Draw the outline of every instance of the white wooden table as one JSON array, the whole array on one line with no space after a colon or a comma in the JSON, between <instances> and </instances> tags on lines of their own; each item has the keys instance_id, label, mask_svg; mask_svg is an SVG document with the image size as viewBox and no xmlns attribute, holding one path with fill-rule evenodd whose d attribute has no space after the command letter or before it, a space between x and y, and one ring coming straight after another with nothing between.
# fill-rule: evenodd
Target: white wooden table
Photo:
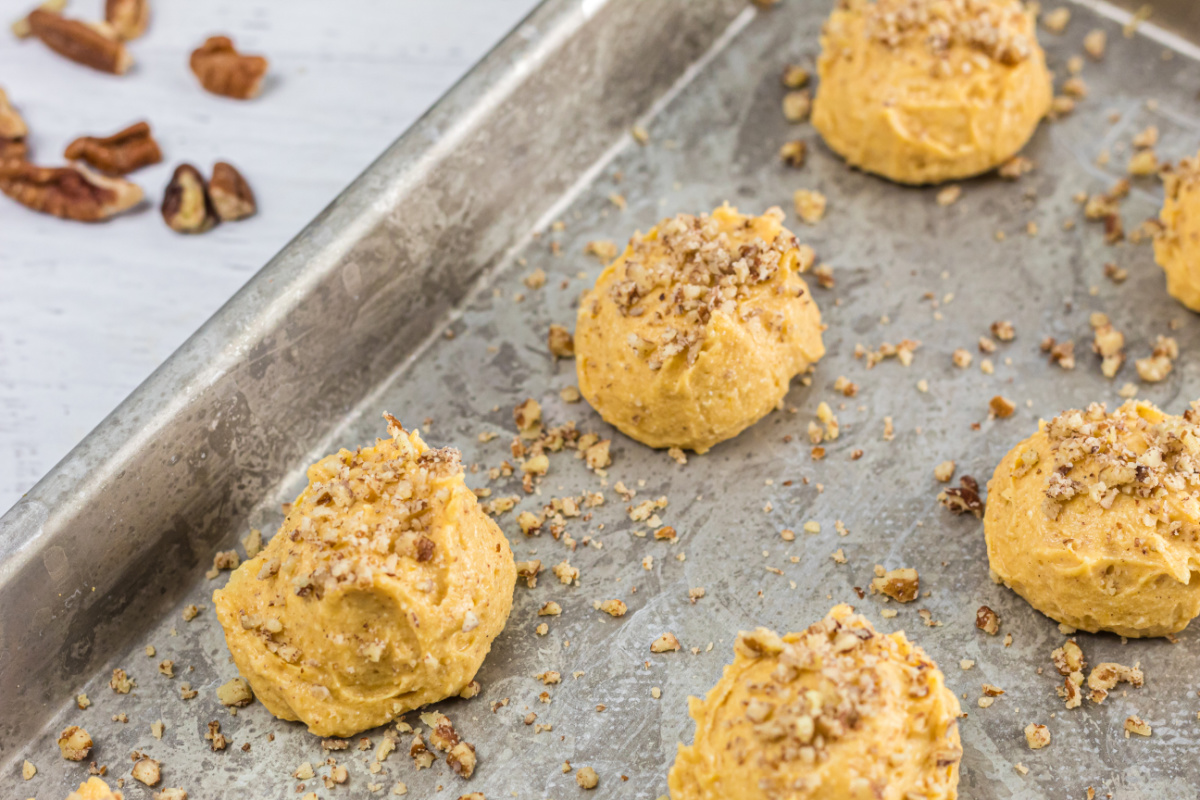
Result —
<instances>
[{"instance_id":1,"label":"white wooden table","mask_svg":"<svg viewBox=\"0 0 1200 800\"><path fill-rule=\"evenodd\" d=\"M147 202L135 212L95 226L35 214L0 195L0 514L19 498L527 12L537 0L265 0L153 2L154 17L147 35L129 45L136 62L129 75L104 75L61 59L35 40L17 41L6 28L36 0L0 0L0 83L28 123L34 162L60 165L65 145L81 134L107 135L139 119L148 119L164 153L164 162L129 176L146 190ZM200 236L181 236L165 227L157 208L174 165L187 160L207 174L216 159L239 166L258 196L259 215ZM230 35L241 51L266 55L272 65L262 96L247 103L215 97L202 91L187 66L190 51L213 33ZM101 0L73 0L67 12L85 18L102 18Z\"/></svg>"}]
</instances>

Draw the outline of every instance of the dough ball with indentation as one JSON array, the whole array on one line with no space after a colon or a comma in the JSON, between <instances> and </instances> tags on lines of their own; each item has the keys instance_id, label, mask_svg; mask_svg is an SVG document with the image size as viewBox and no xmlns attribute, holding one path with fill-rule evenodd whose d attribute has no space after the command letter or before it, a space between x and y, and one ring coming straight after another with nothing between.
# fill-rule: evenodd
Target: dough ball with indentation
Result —
<instances>
[{"instance_id":1,"label":"dough ball with indentation","mask_svg":"<svg viewBox=\"0 0 1200 800\"><path fill-rule=\"evenodd\" d=\"M1154 247L1156 260L1166 273L1168 292L1191 310L1200 312L1200 155L1195 159L1182 159L1179 164L1163 172L1165 195L1164 203L1160 216L1164 228L1155 236Z\"/></svg>"},{"instance_id":2,"label":"dough ball with indentation","mask_svg":"<svg viewBox=\"0 0 1200 800\"><path fill-rule=\"evenodd\" d=\"M690 714L697 721L693 745L681 745L668 779L672 800L905 800L918 797L928 800L952 800L956 797L962 751L957 725L960 708L940 669L901 632L883 635L848 605L838 605L821 621L800 632L781 637L765 629L740 633L735 643L735 658L705 699L690 698Z\"/></svg>"},{"instance_id":3,"label":"dough ball with indentation","mask_svg":"<svg viewBox=\"0 0 1200 800\"><path fill-rule=\"evenodd\" d=\"M827 145L856 167L905 184L941 183L982 173L1000 165L1023 148L1050 107L1053 86L1037 39L1033 16L1019 0L845 0L833 11L822 31L822 53L817 63L820 80L811 120Z\"/></svg>"},{"instance_id":4,"label":"dough ball with indentation","mask_svg":"<svg viewBox=\"0 0 1200 800\"><path fill-rule=\"evenodd\" d=\"M1161 636L1182 630L1200 611L1200 413L1195 406L1182 416L1168 415L1146 402L1129 401L1110 414L1101 404L1063 412L1011 450L1000 463L988 486L984 527L993 579L1004 583L1053 620L1090 632L1109 631L1128 637Z\"/></svg>"},{"instance_id":5,"label":"dough ball with indentation","mask_svg":"<svg viewBox=\"0 0 1200 800\"><path fill-rule=\"evenodd\" d=\"M644 235L635 235L623 253L602 272L595 285L581 300L574 337L579 390L604 419L634 439L656 448L679 447L702 453L737 434L780 405L794 376L807 371L824 354L819 311L800 273L812 265L813 253L782 225L783 214L777 207L758 217L745 216L726 204L709 215L682 214L664 220Z\"/></svg>"},{"instance_id":6,"label":"dough ball with indentation","mask_svg":"<svg viewBox=\"0 0 1200 800\"><path fill-rule=\"evenodd\" d=\"M506 537L480 507L464 480L458 450L429 448L416 432L408 432L389 416L388 438L374 445L325 457L308 469L309 486L298 496L278 533L261 553L241 565L213 598L234 661L260 701L277 717L303 722L319 736L349 736L384 723L405 712L459 693L471 682L510 614L515 584L515 563Z\"/></svg>"}]
</instances>

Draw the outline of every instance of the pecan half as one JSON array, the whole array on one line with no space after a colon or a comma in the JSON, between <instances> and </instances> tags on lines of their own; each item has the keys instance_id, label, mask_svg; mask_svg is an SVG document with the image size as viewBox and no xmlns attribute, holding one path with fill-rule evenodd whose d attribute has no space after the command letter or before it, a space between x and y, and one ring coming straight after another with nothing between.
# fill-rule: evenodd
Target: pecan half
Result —
<instances>
[{"instance_id":1,"label":"pecan half","mask_svg":"<svg viewBox=\"0 0 1200 800\"><path fill-rule=\"evenodd\" d=\"M148 165L159 163L163 157L147 122L140 122L108 137L82 137L77 139L66 148L65 157L72 160L82 160L97 169L112 174L123 175Z\"/></svg>"},{"instance_id":2,"label":"pecan half","mask_svg":"<svg viewBox=\"0 0 1200 800\"><path fill-rule=\"evenodd\" d=\"M27 15L13 22L11 26L11 30L16 37L22 39L27 38L32 35L32 31L28 15ZM66 8L67 0L46 0L36 7L52 13L60 13Z\"/></svg>"},{"instance_id":3,"label":"pecan half","mask_svg":"<svg viewBox=\"0 0 1200 800\"><path fill-rule=\"evenodd\" d=\"M174 230L181 233L202 233L208 231L217 223L218 219L203 177L196 168L188 164L181 164L175 171L164 193L161 210L164 221Z\"/></svg>"},{"instance_id":4,"label":"pecan half","mask_svg":"<svg viewBox=\"0 0 1200 800\"><path fill-rule=\"evenodd\" d=\"M57 53L71 60L97 70L117 74L124 74L132 64L132 58L116 34L107 24L101 23L90 24L39 8L30 13L28 19L31 32Z\"/></svg>"},{"instance_id":5,"label":"pecan half","mask_svg":"<svg viewBox=\"0 0 1200 800\"><path fill-rule=\"evenodd\" d=\"M23 119L9 102L4 90L0 88L0 159L16 158L21 159L25 158L27 149L25 140L28 132L27 127Z\"/></svg>"},{"instance_id":6,"label":"pecan half","mask_svg":"<svg viewBox=\"0 0 1200 800\"><path fill-rule=\"evenodd\" d=\"M237 99L249 99L259 95L263 78L268 68L268 60L260 56L239 55L230 39L222 35L210 38L191 54L190 67L205 89L212 93Z\"/></svg>"},{"instance_id":7,"label":"pecan half","mask_svg":"<svg viewBox=\"0 0 1200 800\"><path fill-rule=\"evenodd\" d=\"M33 210L72 220L93 222L106 219L129 209L142 200L143 194L141 187L122 179L106 177L77 164L56 168L41 168L23 161L0 161L0 191Z\"/></svg>"},{"instance_id":8,"label":"pecan half","mask_svg":"<svg viewBox=\"0 0 1200 800\"><path fill-rule=\"evenodd\" d=\"M127 41L138 38L144 34L148 26L150 15L150 9L149 0L106 0L105 9L105 18L107 22L121 39Z\"/></svg>"},{"instance_id":9,"label":"pecan half","mask_svg":"<svg viewBox=\"0 0 1200 800\"><path fill-rule=\"evenodd\" d=\"M214 166L209 188L210 197L217 214L222 221L236 221L253 215L256 211L256 202L253 192L244 178L236 168L225 162L217 162Z\"/></svg>"}]
</instances>

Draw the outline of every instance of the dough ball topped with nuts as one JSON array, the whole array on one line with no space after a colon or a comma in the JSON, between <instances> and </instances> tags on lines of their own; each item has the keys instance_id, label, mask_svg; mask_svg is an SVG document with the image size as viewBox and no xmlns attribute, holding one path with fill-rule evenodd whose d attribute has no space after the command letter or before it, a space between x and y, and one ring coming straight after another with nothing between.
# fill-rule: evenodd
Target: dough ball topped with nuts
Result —
<instances>
[{"instance_id":1,"label":"dough ball topped with nuts","mask_svg":"<svg viewBox=\"0 0 1200 800\"><path fill-rule=\"evenodd\" d=\"M1195 159L1183 159L1176 165L1162 172L1165 196L1160 218L1163 227L1155 238L1154 247L1156 260L1166 273L1168 292L1191 310L1200 312L1200 155Z\"/></svg>"},{"instance_id":2,"label":"dough ball topped with nuts","mask_svg":"<svg viewBox=\"0 0 1200 800\"><path fill-rule=\"evenodd\" d=\"M1033 15L1017 0L841 0L824 27L818 69L820 80L811 120L828 145L854 166L907 185L937 183L980 174L1001 165L1025 145L1050 107L1053 86L1037 39Z\"/></svg>"},{"instance_id":3,"label":"dough ball topped with nuts","mask_svg":"<svg viewBox=\"0 0 1200 800\"><path fill-rule=\"evenodd\" d=\"M1007 453L989 483L984 525L992 577L1013 589L1035 608L1058 622L1089 632L1107 631L1130 637L1162 636L1182 630L1200 611L1200 405L1196 404L1181 417L1164 413L1150 403L1131 400L1110 414L1102 404L1063 412Z\"/></svg>"},{"instance_id":4,"label":"dough ball topped with nuts","mask_svg":"<svg viewBox=\"0 0 1200 800\"><path fill-rule=\"evenodd\" d=\"M515 583L515 566L508 542L465 484L457 450L429 448L416 432L406 432L394 418L388 417L390 438L353 452L343 449L308 468L309 486L298 496L278 533L261 553L241 565L213 598L234 662L267 709L280 718L301 721L319 736L348 736L385 723L400 714L459 693L468 687L510 614Z\"/></svg>"},{"instance_id":5,"label":"dough ball topped with nuts","mask_svg":"<svg viewBox=\"0 0 1200 800\"><path fill-rule=\"evenodd\" d=\"M604 419L629 436L652 447L680 447L702 453L759 420L782 402L793 377L808 370L824 354L819 311L800 273L811 267L815 255L782 225L783 213L777 207L758 217L745 216L726 204L709 215L681 214L664 220L644 235L637 234L581 301L574 337L579 390Z\"/></svg>"},{"instance_id":6,"label":"dough ball topped with nuts","mask_svg":"<svg viewBox=\"0 0 1200 800\"><path fill-rule=\"evenodd\" d=\"M680 747L668 779L672 800L902 800L919 797L929 800L952 800L956 797L962 751L957 725L960 707L938 667L901 632L883 636L847 605L838 605L821 621L801 632L780 637L764 628L738 634L734 659L705 699L690 699L690 714L697 721L694 744Z\"/></svg>"}]
</instances>

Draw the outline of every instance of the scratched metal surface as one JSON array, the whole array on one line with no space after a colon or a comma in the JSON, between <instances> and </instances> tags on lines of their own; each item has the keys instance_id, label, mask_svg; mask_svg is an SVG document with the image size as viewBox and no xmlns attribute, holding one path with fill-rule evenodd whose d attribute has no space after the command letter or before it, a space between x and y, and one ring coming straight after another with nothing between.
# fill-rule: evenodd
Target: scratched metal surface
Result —
<instances>
[{"instance_id":1,"label":"scratched metal surface","mask_svg":"<svg viewBox=\"0 0 1200 800\"><path fill-rule=\"evenodd\" d=\"M296 793L295 767L325 758L315 738L254 705L233 716L218 706L213 690L235 674L207 599L217 582L202 578L212 552L235 542L252 525L270 533L282 519L277 507L302 488L302 467L320 453L368 442L384 431L379 415L385 408L482 467L467 482L523 501L499 520L520 559L569 560L582 571L579 587L564 587L547 574L533 590L518 586L512 618L479 675L481 697L439 705L480 754L476 776L465 784L440 763L420 772L398 751L373 776L368 753L345 751L351 788L305 787L323 797L406 783L413 796L560 797L580 793L563 762L597 769L600 797L662 796L677 743L691 739L686 698L708 690L729 658L735 631L757 625L795 631L820 618L836 601L852 602L884 631L904 629L944 668L950 686L964 697L962 795L977 799L1083 797L1087 786L1122 800L1191 796L1200 778L1196 759L1200 645L1189 631L1175 644L1080 635L1089 661L1141 662L1146 686L1067 713L1057 697L1049 652L1063 640L1053 623L989 580L980 522L947 514L937 503L933 466L949 458L983 482L1008 448L1035 429L1037 419L1096 400L1112 402L1158 334L1174 334L1184 354L1169 379L1140 393L1176 413L1200 392L1200 323L1168 297L1148 245L1103 246L1101 230L1082 220L1072 194L1106 189L1122 172L1133 135L1150 123L1161 129L1160 156L1172 160L1195 151L1200 135L1195 109L1200 67L1184 52L1164 59L1164 44L1141 35L1124 39L1118 24L1080 6L1064 36L1041 36L1058 73L1093 26L1109 30L1109 54L1083 71L1091 93L1070 118L1043 125L1025 152L1039 167L1015 185L990 177L965 182L960 202L941 208L932 189L901 188L848 169L821 145L809 125L789 126L780 115L779 71L787 61L812 62L826 4L786 2L765 15L714 2L691 6L726 33L643 121L652 138L646 147L618 134L634 117L615 119L612 149L585 164L539 207L540 225L526 227L462 302L424 329L431 336L381 382L363 381L344 409L276 456L279 477L254 488L255 507L221 518L160 599L133 598L116 610L118 647L88 641L101 655L71 655L71 635L47 671L58 694L27 678L0 700L6 716L38 705L57 710L35 736L0 742L14 771L26 756L40 769L29 785L5 778L4 796L61 797L86 771L59 758L53 740L61 726L83 723L99 744L94 756L116 777L129 776L129 751L140 748L164 762L164 785L185 787L195 797L227 795L236 788L264 798ZM684 467L612 431L584 404L565 404L557 392L574 382L573 362L550 359L543 342L551 322L572 326L577 298L602 267L581 252L590 239L622 240L668 213L705 210L727 200L750 212L783 205L803 186L829 197L829 214L818 226L792 226L834 270L836 287L814 292L825 318L827 352L808 387L795 382L784 409ZM516 481L486 482L485 470L507 458L514 404L537 397L548 420L613 437L613 459L606 486L568 453L557 455L537 495L525 497ZM589 519L568 522L575 551L547 535L525 538L514 524L517 511L584 490L604 492L607 502ZM884 620L878 598L857 599L876 565L917 567L929 596ZM1103 378L1088 349L1090 312L1103 310L1125 334L1130 361L1113 382ZM680 533L675 545L641 536L612 487L619 480L645 498L668 497L663 519ZM992 354L995 374L952 366L951 352L974 344L996 319L1012 320L1018 337ZM843 430L822 461L812 462L804 432L822 399L833 405ZM911 368L887 360L868 372L853 350L903 338L922 341ZM1156 180L1137 180L1124 209L1127 228L1156 213L1162 196ZM1047 364L1037 345L1044 336L1076 340L1079 366L1069 374ZM615 1L591 20L570 23L590 35L607 25L632 24L636 3ZM802 171L787 171L774 156L783 140L808 139L810 160ZM974 630L975 609L984 603L999 611L1013 645ZM1050 726L1053 744L1029 752L1021 730L1033 720ZM119 665L138 681L133 695L117 696L106 687L107 673ZM987 400L1000 393L1019 403L1011 419L987 420ZM215 718L233 744L223 753L210 753L202 733ZM1132 713L1152 723L1154 736L1125 740L1121 722ZM679 654L651 655L648 644L668 630L686 646ZM609 81L614 92L639 74L595 75L583 69L579 86ZM621 620L594 611L592 603L614 596L630 606ZM65 686L87 691L95 705L82 713L63 700ZM989 710L975 706L983 681L1007 690ZM1109 260L1129 270L1129 281L1115 286L1102 273ZM861 386L856 398L844 398L831 387L842 374ZM563 605L562 617L538 618L535 611L551 598ZM545 688L533 676L548 669L562 672L563 684ZM548 277L543 289L529 289L521 279L540 267ZM179 677L168 681L153 666L173 658ZM151 563L171 551L162 543L139 554ZM554 729L538 733L522 721L529 712ZM201 693L186 704L177 695L185 680ZM189 602L204 608L190 624L179 617ZM895 420L895 440L883 440L885 416ZM928 609L940 627L925 627L917 609ZM164 739L151 739L149 725L164 720ZM692 605L686 592L700 585L707 596ZM849 563L837 566L829 555L841 547ZM1113 153L1107 168L1094 163L1102 149ZM800 533L807 520L821 523L818 534ZM779 538L783 527L798 531L791 544ZM89 668L71 675L72 657Z\"/></svg>"}]
</instances>

